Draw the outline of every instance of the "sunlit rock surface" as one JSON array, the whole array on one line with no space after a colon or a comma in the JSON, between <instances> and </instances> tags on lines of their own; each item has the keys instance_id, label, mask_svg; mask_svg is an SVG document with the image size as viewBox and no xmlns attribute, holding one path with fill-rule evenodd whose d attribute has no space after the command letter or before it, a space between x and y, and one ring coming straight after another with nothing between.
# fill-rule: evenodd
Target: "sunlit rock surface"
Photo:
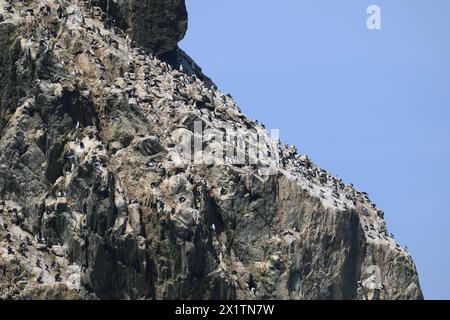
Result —
<instances>
[{"instance_id":1,"label":"sunlit rock surface","mask_svg":"<svg viewBox=\"0 0 450 320\"><path fill-rule=\"evenodd\" d=\"M382 212L367 196L318 167L305 155L299 155L295 148L283 144L271 150L277 164L275 171L266 176L262 164L235 164L227 157L222 165L179 163L180 151L174 132L192 135L198 122L207 133L227 128L255 132L268 139L266 128L242 114L231 97L218 91L190 58L176 48L186 29L186 15L183 1L110 1L107 14L104 0L95 8L95 1L45 1L16 2L12 5L0 0L0 80L0 298L7 299L365 299L421 299L422 295L415 266L409 253L397 244L387 229ZM204 146L213 148L213 142L205 140Z\"/></svg>"}]
</instances>

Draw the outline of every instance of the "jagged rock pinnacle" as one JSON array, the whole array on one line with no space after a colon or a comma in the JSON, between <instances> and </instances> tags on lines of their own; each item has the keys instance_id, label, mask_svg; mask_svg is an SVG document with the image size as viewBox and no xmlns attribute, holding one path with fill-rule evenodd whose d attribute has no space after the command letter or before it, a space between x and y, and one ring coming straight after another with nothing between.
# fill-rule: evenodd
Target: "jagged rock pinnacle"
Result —
<instances>
[{"instance_id":1,"label":"jagged rock pinnacle","mask_svg":"<svg viewBox=\"0 0 450 320\"><path fill-rule=\"evenodd\" d=\"M166 53L177 48L178 43L185 35L188 27L186 6L184 0L101 0L92 2L97 3L104 9L108 22L113 24L121 28L131 35L137 44L158 55Z\"/></svg>"}]
</instances>

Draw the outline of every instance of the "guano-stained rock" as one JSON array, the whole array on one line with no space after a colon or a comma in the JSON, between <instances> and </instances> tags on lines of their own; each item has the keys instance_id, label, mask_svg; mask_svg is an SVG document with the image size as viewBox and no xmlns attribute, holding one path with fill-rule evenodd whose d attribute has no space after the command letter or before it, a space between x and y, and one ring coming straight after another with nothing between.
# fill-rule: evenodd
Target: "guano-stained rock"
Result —
<instances>
[{"instance_id":1,"label":"guano-stained rock","mask_svg":"<svg viewBox=\"0 0 450 320\"><path fill-rule=\"evenodd\" d=\"M262 164L235 164L228 157L221 165L180 163L180 145L173 133L178 131L193 139L197 121L208 134L228 128L257 131L261 137L269 139L266 129L244 116L230 96L219 91L195 70L194 62L179 52L172 57L181 58L179 63L150 54L139 45L161 52L173 49L186 30L182 1L111 1L108 15L98 7L89 7L90 1L47 1L48 7L38 1L16 2L9 9L5 0L0 0L0 12L4 18L0 25L0 299L403 299L421 299L422 295L415 266L410 255L389 234L381 211L362 193L318 167L305 155L299 155L295 148L283 144L270 151L279 165L271 175L265 175ZM107 20L109 13L128 34L110 27ZM139 46L133 47L126 34L135 36ZM203 145L213 151L218 145L205 140ZM150 38L146 43L147 30L152 30ZM167 24L159 21L171 16ZM244 142L253 144L249 136Z\"/></svg>"}]
</instances>

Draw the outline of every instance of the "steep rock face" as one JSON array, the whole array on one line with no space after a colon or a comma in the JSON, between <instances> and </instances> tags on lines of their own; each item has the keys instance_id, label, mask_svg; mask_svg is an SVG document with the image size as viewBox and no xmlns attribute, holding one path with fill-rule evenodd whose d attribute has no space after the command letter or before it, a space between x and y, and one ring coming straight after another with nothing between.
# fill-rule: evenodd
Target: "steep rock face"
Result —
<instances>
[{"instance_id":1,"label":"steep rock face","mask_svg":"<svg viewBox=\"0 0 450 320\"><path fill-rule=\"evenodd\" d=\"M308 157L285 145L270 146L270 151L278 166L267 176L264 163L234 163L226 156L223 163L198 164L180 161L180 142L174 132L196 140L195 127L200 123L206 136L229 129L256 132L267 141L272 140L263 126L246 118L231 99L188 70L193 62L186 56L176 68L141 49L132 47L126 34L108 26L87 1L48 1L48 8L36 2L17 3L11 8L0 0L0 11L5 18L0 24L0 277L0 297L10 299L286 299L362 299L368 297L387 299L422 299L416 268L411 257L388 233L381 211L362 193L314 165ZM200 145L211 150L228 142L205 139ZM247 161L254 156L248 147L254 143L250 136L243 136ZM378 286L375 276L385 285L386 291ZM358 290L358 280L365 280Z\"/></svg>"}]
</instances>

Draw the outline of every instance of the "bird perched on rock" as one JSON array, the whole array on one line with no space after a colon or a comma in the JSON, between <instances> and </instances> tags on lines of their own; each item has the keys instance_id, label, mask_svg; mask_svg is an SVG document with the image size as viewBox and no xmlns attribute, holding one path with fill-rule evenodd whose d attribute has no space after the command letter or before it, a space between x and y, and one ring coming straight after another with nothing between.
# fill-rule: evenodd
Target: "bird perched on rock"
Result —
<instances>
[{"instance_id":1,"label":"bird perched on rock","mask_svg":"<svg viewBox=\"0 0 450 320\"><path fill-rule=\"evenodd\" d=\"M26 253L28 250L27 246L25 242L21 242L19 246L19 251L22 255L26 257Z\"/></svg>"},{"instance_id":2,"label":"bird perched on rock","mask_svg":"<svg viewBox=\"0 0 450 320\"><path fill-rule=\"evenodd\" d=\"M51 264L51 268L57 269L61 268L60 267L59 263L55 260L53 260Z\"/></svg>"},{"instance_id":3,"label":"bird perched on rock","mask_svg":"<svg viewBox=\"0 0 450 320\"><path fill-rule=\"evenodd\" d=\"M62 280L61 273L58 272L55 276L55 282L62 282Z\"/></svg>"},{"instance_id":4,"label":"bird perched on rock","mask_svg":"<svg viewBox=\"0 0 450 320\"><path fill-rule=\"evenodd\" d=\"M249 291L250 291L252 295L256 295L257 286L255 282L252 274L249 274L247 281L247 283L249 287Z\"/></svg>"}]
</instances>

